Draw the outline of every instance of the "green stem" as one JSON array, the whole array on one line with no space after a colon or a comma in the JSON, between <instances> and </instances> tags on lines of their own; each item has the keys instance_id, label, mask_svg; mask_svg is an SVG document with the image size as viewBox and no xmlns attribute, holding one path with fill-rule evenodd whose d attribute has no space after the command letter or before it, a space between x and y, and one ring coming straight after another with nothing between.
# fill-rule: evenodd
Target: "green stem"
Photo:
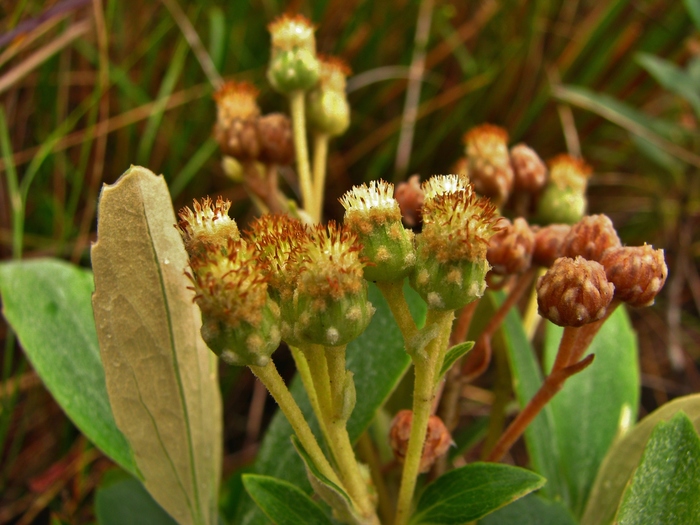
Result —
<instances>
[{"instance_id":1,"label":"green stem","mask_svg":"<svg viewBox=\"0 0 700 525\"><path fill-rule=\"evenodd\" d=\"M318 444L300 409L277 370L272 360L263 367L251 365L250 369L266 387L277 403L294 430L302 445L321 473L334 483L343 486Z\"/></svg>"},{"instance_id":2,"label":"green stem","mask_svg":"<svg viewBox=\"0 0 700 525\"><path fill-rule=\"evenodd\" d=\"M317 214L317 206L314 200L313 182L312 182L309 164L308 149L306 134L305 113L305 95L303 91L295 91L289 95L293 125L293 130L297 169L302 197L302 206L311 217L314 223L318 223L321 219Z\"/></svg>"},{"instance_id":3,"label":"green stem","mask_svg":"<svg viewBox=\"0 0 700 525\"><path fill-rule=\"evenodd\" d=\"M376 284L387 302L394 318L403 336L406 349L409 349L412 339L417 335L418 330L409 308L403 292L403 280L386 282L377 282Z\"/></svg>"},{"instance_id":4,"label":"green stem","mask_svg":"<svg viewBox=\"0 0 700 525\"><path fill-rule=\"evenodd\" d=\"M325 348L331 394L331 411L325 414L331 439L334 443L335 456L343 480L351 495L357 502L363 516L376 518L376 512L370 500L367 485L360 470L347 429L347 419L350 415L344 413L346 374L346 350L344 345L343 347Z\"/></svg>"},{"instance_id":5,"label":"green stem","mask_svg":"<svg viewBox=\"0 0 700 525\"><path fill-rule=\"evenodd\" d=\"M301 379L313 410L319 420L321 412L317 393L313 382L313 378L306 357L302 351L294 346L289 346L299 375ZM322 424L321 429L327 442L328 438L325 428Z\"/></svg>"},{"instance_id":6,"label":"green stem","mask_svg":"<svg viewBox=\"0 0 700 525\"><path fill-rule=\"evenodd\" d=\"M366 484L361 474L346 427L347 420L342 417L343 389L345 382L346 371L345 364L345 347L325 349L317 345L310 345L304 350L318 397L321 413L318 417L328 436L328 445L331 450L345 487L361 514L368 519L368 523L379 523L373 506L369 498Z\"/></svg>"},{"instance_id":7,"label":"green stem","mask_svg":"<svg viewBox=\"0 0 700 525\"><path fill-rule=\"evenodd\" d=\"M429 310L426 322L426 328L436 324L440 330L423 351L417 351L412 356L414 366L415 378L413 400L413 416L410 436L403 469L396 514L395 525L404 525L408 522L411 512L413 498L429 420L435 395L436 383L435 378L444 358L446 342L454 315L453 311L441 311Z\"/></svg>"},{"instance_id":8,"label":"green stem","mask_svg":"<svg viewBox=\"0 0 700 525\"><path fill-rule=\"evenodd\" d=\"M314 196L316 207L315 213L319 220L323 215L323 209L327 164L328 148L330 137L327 133L318 132L314 134L313 153L313 172Z\"/></svg>"}]
</instances>

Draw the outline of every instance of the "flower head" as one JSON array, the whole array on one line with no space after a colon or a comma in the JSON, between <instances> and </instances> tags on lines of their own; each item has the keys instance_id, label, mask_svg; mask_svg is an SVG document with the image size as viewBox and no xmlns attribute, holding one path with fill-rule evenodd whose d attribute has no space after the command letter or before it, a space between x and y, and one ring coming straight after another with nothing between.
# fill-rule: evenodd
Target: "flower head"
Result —
<instances>
[{"instance_id":1,"label":"flower head","mask_svg":"<svg viewBox=\"0 0 700 525\"><path fill-rule=\"evenodd\" d=\"M280 339L279 320L279 308L267 295L267 280L253 246L246 243L241 239L229 239L226 246L211 246L190 260L191 276L196 301L202 313L202 337L210 348L230 364L264 366L272 353L278 347Z\"/></svg>"},{"instance_id":2,"label":"flower head","mask_svg":"<svg viewBox=\"0 0 700 525\"><path fill-rule=\"evenodd\" d=\"M268 79L275 90L284 94L289 94L295 91L306 91L315 85L320 77L319 64L316 54L315 46L314 27L309 20L300 15L284 15L267 26L271 34L272 48L272 55L267 74Z\"/></svg>"},{"instance_id":3,"label":"flower head","mask_svg":"<svg viewBox=\"0 0 700 525\"><path fill-rule=\"evenodd\" d=\"M382 181L372 181L367 185L355 186L339 200L346 210L344 224L357 234L362 247L361 255L370 263L364 269L364 277L371 281L392 281L402 279L406 276L415 262L415 254L413 244L413 233L402 226L399 204L393 196L394 190L392 184Z\"/></svg>"},{"instance_id":4,"label":"flower head","mask_svg":"<svg viewBox=\"0 0 700 525\"><path fill-rule=\"evenodd\" d=\"M178 227L184 242L186 250L191 257L201 254L208 249L217 247L226 248L230 239L236 241L240 239L239 231L235 221L228 216L228 212L231 202L219 196L214 204L210 197L205 197L200 202L195 199L193 203L193 210L188 207L180 209Z\"/></svg>"},{"instance_id":5,"label":"flower head","mask_svg":"<svg viewBox=\"0 0 700 525\"><path fill-rule=\"evenodd\" d=\"M433 177L422 186L425 196L423 208L423 230L416 238L417 261L411 277L411 284L432 308L447 310L459 308L481 296L486 286L485 276L489 268L486 256L490 238L498 231L496 210L489 200L477 196L465 176L448 175Z\"/></svg>"}]
</instances>

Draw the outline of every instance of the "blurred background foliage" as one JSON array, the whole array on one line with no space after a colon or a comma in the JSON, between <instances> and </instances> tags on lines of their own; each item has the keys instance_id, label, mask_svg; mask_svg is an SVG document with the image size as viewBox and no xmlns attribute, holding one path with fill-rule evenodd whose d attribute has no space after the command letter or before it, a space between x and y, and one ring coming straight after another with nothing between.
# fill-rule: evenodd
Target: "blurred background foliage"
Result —
<instances>
[{"instance_id":1,"label":"blurred background foliage","mask_svg":"<svg viewBox=\"0 0 700 525\"><path fill-rule=\"evenodd\" d=\"M583 156L595 171L589 189L590 212L610 214L624 242L635 245L647 242L665 249L671 277L655 307L633 315L641 343L645 408L650 410L672 397L700 389L699 361L700 295L698 223L700 148L700 2L667 0L487 0L447 3L430 0L278 2L274 0L216 2L84 0L3 0L0 15L0 258L56 256L89 266L89 247L96 234L96 201L102 183L112 183L133 163L165 175L177 209L196 197L221 194L233 201L232 214L244 222L253 211L244 190L226 178L212 134L215 110L211 96L218 78L253 81L262 91L259 102L265 112L286 110L284 100L272 92L264 79L269 52L268 22L285 11L300 11L316 23L318 50L344 58L354 70L347 89L353 113L350 130L331 144L326 216L339 217L337 198L353 184L379 177L397 182L412 174L448 173L463 150L461 137L468 128L486 121L509 129L512 143L525 141L546 159L564 151ZM0 397L0 523L86 523L92 521L92 490L109 463L89 448L42 388L3 322ZM272 407L247 374L229 369L221 377L226 407L226 473L250 463ZM418 117L404 125L415 134L399 147L410 70L420 74L424 66L417 103L407 105ZM426 26L429 30L424 47L420 37Z\"/></svg>"}]
</instances>

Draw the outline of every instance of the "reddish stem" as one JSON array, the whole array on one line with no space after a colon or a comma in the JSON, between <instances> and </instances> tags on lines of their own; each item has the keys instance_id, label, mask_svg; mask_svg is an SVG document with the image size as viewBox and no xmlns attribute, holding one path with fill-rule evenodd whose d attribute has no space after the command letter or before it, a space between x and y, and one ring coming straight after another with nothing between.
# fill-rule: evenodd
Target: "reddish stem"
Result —
<instances>
[{"instance_id":1,"label":"reddish stem","mask_svg":"<svg viewBox=\"0 0 700 525\"><path fill-rule=\"evenodd\" d=\"M493 462L499 462L522 435L530 424L540 412L545 405L559 392L568 378L585 369L593 362L594 355L590 354L580 362L553 372L547 377L538 391L502 435L489 455L486 461Z\"/></svg>"}]
</instances>

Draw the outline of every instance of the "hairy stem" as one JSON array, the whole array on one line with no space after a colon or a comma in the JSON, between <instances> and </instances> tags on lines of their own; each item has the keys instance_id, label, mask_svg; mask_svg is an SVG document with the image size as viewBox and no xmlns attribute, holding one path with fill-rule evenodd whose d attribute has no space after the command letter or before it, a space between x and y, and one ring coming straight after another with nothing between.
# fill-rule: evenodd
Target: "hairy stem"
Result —
<instances>
[{"instance_id":1,"label":"hairy stem","mask_svg":"<svg viewBox=\"0 0 700 525\"><path fill-rule=\"evenodd\" d=\"M317 416L328 437L328 445L331 450L345 487L361 514L372 523L378 523L374 508L369 498L367 487L360 472L346 426L347 421L340 416L342 409L338 404L342 404L345 373L345 348L337 348L325 349L319 345L310 345L304 349L318 399L320 411Z\"/></svg>"},{"instance_id":2,"label":"hairy stem","mask_svg":"<svg viewBox=\"0 0 700 525\"><path fill-rule=\"evenodd\" d=\"M429 310L426 328L436 325L439 329L438 333L428 344L425 350L416 351L412 356L414 364L415 378L413 400L413 416L410 436L403 469L396 514L395 525L405 525L408 521L411 513L413 497L417 480L430 415L435 394L435 378L444 358L446 342L454 315L453 311L441 311Z\"/></svg>"},{"instance_id":3,"label":"hairy stem","mask_svg":"<svg viewBox=\"0 0 700 525\"><path fill-rule=\"evenodd\" d=\"M342 484L318 444L300 409L277 370L271 359L268 364L262 367L251 365L250 369L266 387L277 403L294 430L302 445L313 461L315 465L323 475L333 482L341 486Z\"/></svg>"},{"instance_id":4,"label":"hairy stem","mask_svg":"<svg viewBox=\"0 0 700 525\"><path fill-rule=\"evenodd\" d=\"M314 223L318 223L320 218L317 214L317 207L314 200L313 184L309 165L308 148L306 135L305 112L305 96L303 91L295 91L289 95L293 125L293 130L297 169L302 197L302 206L311 217Z\"/></svg>"},{"instance_id":5,"label":"hairy stem","mask_svg":"<svg viewBox=\"0 0 700 525\"><path fill-rule=\"evenodd\" d=\"M406 349L409 349L411 341L418 332L416 325L408 306L403 290L403 280L386 282L377 282L376 284L387 302L394 318L403 336Z\"/></svg>"}]
</instances>

